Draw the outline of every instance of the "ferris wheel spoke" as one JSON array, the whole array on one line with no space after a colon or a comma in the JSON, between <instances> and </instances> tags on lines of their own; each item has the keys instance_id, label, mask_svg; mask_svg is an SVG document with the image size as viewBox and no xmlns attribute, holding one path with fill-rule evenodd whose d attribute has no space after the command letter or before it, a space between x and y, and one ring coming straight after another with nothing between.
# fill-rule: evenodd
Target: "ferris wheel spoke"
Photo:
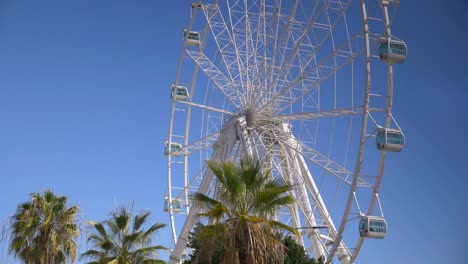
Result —
<instances>
[{"instance_id":1,"label":"ferris wheel spoke","mask_svg":"<svg viewBox=\"0 0 468 264\"><path fill-rule=\"evenodd\" d=\"M268 65L271 60L269 57L270 52L269 49L273 43L277 43L277 38L279 22L279 16L281 1L277 1L267 4L264 0L252 2L250 7L245 6L246 1L237 1L237 3L242 2L243 7L239 6L238 10L232 10L230 14L232 30L236 33L236 41L239 53L245 63L243 65L242 74L247 85L245 91L245 95L250 105L254 105L259 97L264 97L271 92L267 87L266 80ZM239 28L245 28L241 31Z\"/></svg>"},{"instance_id":2,"label":"ferris wheel spoke","mask_svg":"<svg viewBox=\"0 0 468 264\"><path fill-rule=\"evenodd\" d=\"M241 68L241 63L239 59L239 54L235 43L220 9L218 4L206 4L202 6L204 11L205 17L210 27L213 37L219 52L221 55L227 72L230 78L232 83L240 87L241 90L245 90L244 87L244 82L242 81Z\"/></svg>"},{"instance_id":3,"label":"ferris wheel spoke","mask_svg":"<svg viewBox=\"0 0 468 264\"><path fill-rule=\"evenodd\" d=\"M248 68L250 84L248 91L248 97L250 101L250 106L256 103L258 97L264 95L266 91L262 88L266 86L264 82L265 72L265 66L267 62L266 49L269 42L269 37L267 33L268 27L267 21L266 19L267 13L272 14L273 20L276 18L277 13L273 9L281 3L279 2L275 2L276 6L268 6L265 1L258 1L257 4L252 6L249 11L250 12L249 17L251 19L245 22L249 25L246 29L250 29L249 37L250 49L249 47L250 54L248 58L249 65L253 65ZM256 8L258 12L251 10Z\"/></svg>"},{"instance_id":4,"label":"ferris wheel spoke","mask_svg":"<svg viewBox=\"0 0 468 264\"><path fill-rule=\"evenodd\" d=\"M250 12L249 8L253 9L258 6L258 0L253 0L249 2L240 0L236 2L243 3L237 6L240 7L239 12L240 16L238 21L241 23L234 29L238 29L238 34L243 38L245 69L245 80L247 84L246 89L246 94L247 98L251 98L252 94L252 79L253 77L252 70L255 66L253 65L251 61L254 54L253 43L253 39L254 29L252 25L254 23L255 15ZM230 9L235 12L236 8Z\"/></svg>"},{"instance_id":5,"label":"ferris wheel spoke","mask_svg":"<svg viewBox=\"0 0 468 264\"><path fill-rule=\"evenodd\" d=\"M308 39L307 47L311 46L315 49L311 51L306 49L304 55L304 61L302 71L307 71L307 67L311 65L316 59L317 53L321 51L321 49L328 39L329 41L330 37L333 41L333 32L338 24L345 16L345 14L350 5L352 1L348 1L344 6L341 1L341 4L335 7L331 6L334 1L327 1L327 5L325 9L323 9L325 17L327 18L326 21L319 23L314 23L313 27L312 36L308 36L307 41ZM311 37L316 38L314 31L325 31L327 32L320 40L316 40L315 46L310 40ZM335 14L333 19L330 19L330 10L334 11L339 13ZM333 49L336 49L335 44L332 40ZM346 33L349 39L349 33L346 27Z\"/></svg>"},{"instance_id":6,"label":"ferris wheel spoke","mask_svg":"<svg viewBox=\"0 0 468 264\"><path fill-rule=\"evenodd\" d=\"M260 1L259 8L258 6L259 11L256 15L252 15L254 16L257 24L256 25L252 25L255 29L256 34L255 35L255 39L253 42L254 45L253 50L253 63L251 87L259 87L260 81L260 76L262 72L263 58L261 55L262 50L264 50L264 46L266 42L266 36L265 32L266 28L266 23L265 19L266 9L265 1ZM255 94L251 97L254 98ZM256 89L250 89L254 91Z\"/></svg>"},{"instance_id":7,"label":"ferris wheel spoke","mask_svg":"<svg viewBox=\"0 0 468 264\"><path fill-rule=\"evenodd\" d=\"M362 106L357 106L355 107L347 108L343 108L331 110L327 110L308 112L296 113L290 114L278 115L274 117L275 121L277 119L282 121L299 120L309 120L325 118L341 116L359 115L363 113L364 107ZM383 112L386 110L382 109L373 108L368 111L374 113L377 112Z\"/></svg>"},{"instance_id":8,"label":"ferris wheel spoke","mask_svg":"<svg viewBox=\"0 0 468 264\"><path fill-rule=\"evenodd\" d=\"M298 37L302 43L296 51L299 59L299 64L293 66L291 62L285 63L288 67L286 71L282 73L279 70L278 77L280 72L283 78L278 78L275 87L278 86L279 90L277 94L278 97L283 97L291 91L297 83L298 78L302 82L304 87L307 87L314 84L321 74L322 67L329 66L334 66L335 59L336 59L345 54L342 53L351 53L351 43L346 43L348 47L345 45L342 46L337 55L333 60L329 61L321 67L319 67L314 63L318 54L325 43L333 35L332 32L344 16L346 11L350 5L351 1L347 2L349 3L339 5L338 7L332 7L331 2L328 2L321 7L316 16L310 16L314 19L311 24L307 23L305 27L302 25L296 22L296 28L305 28L305 35L301 35ZM289 71L292 66L300 68L300 70L296 80L288 78ZM317 45L312 43L311 38L315 40L315 31L323 31L327 32L321 40L316 41ZM327 21L319 23L315 20L323 16L322 11L328 19ZM333 11L338 12L338 15L334 15L334 20L330 20L329 9L333 9ZM289 84L294 83L292 86Z\"/></svg>"},{"instance_id":9,"label":"ferris wheel spoke","mask_svg":"<svg viewBox=\"0 0 468 264\"><path fill-rule=\"evenodd\" d=\"M201 109L206 110L213 112L224 114L229 116L233 114L232 112L228 111L227 111L223 109L212 107L206 105L194 103L195 102L183 101L179 101L179 103L184 104Z\"/></svg>"},{"instance_id":10,"label":"ferris wheel spoke","mask_svg":"<svg viewBox=\"0 0 468 264\"><path fill-rule=\"evenodd\" d=\"M269 87L266 72L267 68L266 66L270 60L268 57L268 47L272 38L274 38L276 44L276 37L277 33L272 33L271 26L279 22L278 17L278 11L282 1L275 1L274 4L267 5L264 1L258 1L249 7L245 6L245 16L246 32L245 36L246 42L246 56L245 58L248 64L247 73L249 84L247 92L250 104L251 105L257 104L260 98L268 94ZM270 23L267 22L267 15L271 15L271 19ZM289 38L288 34L284 34L281 38L286 39L283 37ZM294 14L295 10L290 13Z\"/></svg>"},{"instance_id":11,"label":"ferris wheel spoke","mask_svg":"<svg viewBox=\"0 0 468 264\"><path fill-rule=\"evenodd\" d=\"M301 144L302 149L300 152L304 157L324 170L349 186L351 186L353 178L353 173L348 170L326 156L317 151L311 147L305 144ZM357 184L357 185L361 187L366 187L370 188L374 186L360 177Z\"/></svg>"},{"instance_id":12,"label":"ferris wheel spoke","mask_svg":"<svg viewBox=\"0 0 468 264\"><path fill-rule=\"evenodd\" d=\"M214 142L218 139L219 135L219 131L206 136L191 143L183 147L182 151L184 152L182 153L188 153L185 155L190 155L194 153L195 152L200 151L204 149L208 149L208 148L213 146Z\"/></svg>"},{"instance_id":13,"label":"ferris wheel spoke","mask_svg":"<svg viewBox=\"0 0 468 264\"><path fill-rule=\"evenodd\" d=\"M291 68L298 66L294 63L299 54L302 54L305 49L305 54L309 55L314 48L311 44L308 38L308 34L312 27L316 24L317 20L320 16L320 14L326 7L325 1L320 10L316 11L319 6L320 1L316 1L310 16L305 26L295 20L291 19L289 22L291 30L291 38L294 45L291 52L287 54L288 48L287 50L285 46L282 50L281 60L279 64L279 68L277 71L276 77L271 80L268 86L271 87L277 87L278 83L287 80L291 70Z\"/></svg>"},{"instance_id":14,"label":"ferris wheel spoke","mask_svg":"<svg viewBox=\"0 0 468 264\"><path fill-rule=\"evenodd\" d=\"M230 28L232 35L238 61L239 72L239 76L242 83L243 96L247 101L250 96L251 72L249 68L249 58L252 47L252 36L251 27L248 14L249 11L247 5L246 7L247 2L242 0L238 0L234 1L227 1ZM249 3L252 6L256 6L258 2L254 0Z\"/></svg>"},{"instance_id":15,"label":"ferris wheel spoke","mask_svg":"<svg viewBox=\"0 0 468 264\"><path fill-rule=\"evenodd\" d=\"M334 76L342 68L351 62L358 56L364 52L364 48L355 52L350 52L348 49L350 43L344 43L341 47L337 48L333 53L328 56L319 63L315 65L302 74L298 75L296 79L288 83L286 87L278 97L278 101L287 103L281 105L279 112L282 112L304 96L308 94L313 90L320 86L323 82ZM304 81L308 81L308 77L317 70L320 72L321 77L317 79L311 78L307 84L302 87L297 87L297 85ZM359 33L351 38L350 41L358 41L363 34Z\"/></svg>"},{"instance_id":16,"label":"ferris wheel spoke","mask_svg":"<svg viewBox=\"0 0 468 264\"><path fill-rule=\"evenodd\" d=\"M264 54L266 66L264 70L265 72L264 82L265 82L264 88L267 91L258 97L256 102L261 102L263 106L270 104L269 100L277 94L277 87L269 84L275 79L278 73L279 65L281 64L281 58L284 58L285 47L287 46L288 40L290 40L290 36L289 32L292 24L288 21L293 21L297 11L300 1L296 0L292 6L289 14L282 14L280 6L282 2L277 2L277 5L272 13L271 22L269 25L267 42L266 49ZM287 21L282 27L280 24L282 20ZM277 62L277 58L280 59L280 62ZM271 44L268 40L272 40Z\"/></svg>"},{"instance_id":17,"label":"ferris wheel spoke","mask_svg":"<svg viewBox=\"0 0 468 264\"><path fill-rule=\"evenodd\" d=\"M252 102L257 102L263 98L267 98L271 97L271 92L273 91L267 84L270 68L274 63L270 55L275 52L278 41L278 39L283 40L287 34L277 35L279 34L281 10L281 1L272 1L272 3L266 3L266 1L262 1L258 15L257 36L254 50L255 54L253 58L253 63L255 67L252 76L251 89L256 91L251 98ZM297 5L298 1L294 4Z\"/></svg>"},{"instance_id":18,"label":"ferris wheel spoke","mask_svg":"<svg viewBox=\"0 0 468 264\"><path fill-rule=\"evenodd\" d=\"M203 52L199 51L190 50L186 50L187 53L193 60L204 72L211 80L221 91L226 97L235 107L239 107L243 103L239 100L242 98L239 91L235 86L220 70Z\"/></svg>"},{"instance_id":19,"label":"ferris wheel spoke","mask_svg":"<svg viewBox=\"0 0 468 264\"><path fill-rule=\"evenodd\" d=\"M354 174L339 164L313 148L295 138L296 137L291 138L292 134L285 128L283 123L283 129L274 126L266 127L264 123L260 123L255 129L260 132L260 136L263 140L262 144L266 146L273 144L277 141L283 144L299 155L301 155L306 159L347 185L351 186ZM364 187L369 188L374 186L360 177L359 177L357 185L360 187Z\"/></svg>"}]
</instances>

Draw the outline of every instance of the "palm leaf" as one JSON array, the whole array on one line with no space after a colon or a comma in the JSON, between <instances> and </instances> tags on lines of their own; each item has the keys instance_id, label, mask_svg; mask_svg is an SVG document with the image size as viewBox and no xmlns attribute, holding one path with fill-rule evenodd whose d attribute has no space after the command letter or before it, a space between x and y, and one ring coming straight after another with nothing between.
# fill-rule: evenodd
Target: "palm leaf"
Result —
<instances>
[{"instance_id":1,"label":"palm leaf","mask_svg":"<svg viewBox=\"0 0 468 264\"><path fill-rule=\"evenodd\" d=\"M222 204L219 203L215 205L215 206L208 210L203 213L199 214L199 215L207 217L211 219L218 219L222 217L226 214L228 215L230 214L229 209L222 205Z\"/></svg>"},{"instance_id":2,"label":"palm leaf","mask_svg":"<svg viewBox=\"0 0 468 264\"><path fill-rule=\"evenodd\" d=\"M151 236L153 233L166 226L166 224L158 223L156 223L154 224L144 232L143 238L144 236L145 238Z\"/></svg>"},{"instance_id":3,"label":"palm leaf","mask_svg":"<svg viewBox=\"0 0 468 264\"><path fill-rule=\"evenodd\" d=\"M107 238L108 236L108 235L102 223L90 221L89 220L88 224L94 227L99 233L103 238Z\"/></svg>"},{"instance_id":4,"label":"palm leaf","mask_svg":"<svg viewBox=\"0 0 468 264\"><path fill-rule=\"evenodd\" d=\"M219 202L209 197L202 193L198 192L195 192L190 198L190 199L193 203L193 205L202 208L210 208L214 206L219 203Z\"/></svg>"},{"instance_id":5,"label":"palm leaf","mask_svg":"<svg viewBox=\"0 0 468 264\"><path fill-rule=\"evenodd\" d=\"M147 212L141 215L136 215L134 218L134 224L133 226L134 230L139 230L141 227L145 222L150 213L151 212Z\"/></svg>"},{"instance_id":6,"label":"palm leaf","mask_svg":"<svg viewBox=\"0 0 468 264\"><path fill-rule=\"evenodd\" d=\"M293 234L295 235L299 235L298 231L292 227L283 223L276 221L271 220L270 222L271 226L280 228L281 229L288 231Z\"/></svg>"},{"instance_id":7,"label":"palm leaf","mask_svg":"<svg viewBox=\"0 0 468 264\"><path fill-rule=\"evenodd\" d=\"M166 224L156 223L152 225L147 230L143 227L151 212L148 212L132 216L131 211L123 207L114 211L109 219L103 221L98 223L94 222L89 222L95 233L89 236L88 241L93 247L81 255L82 258L88 258L95 263L152 263L160 263L159 260L150 257L157 253L157 251L167 249L163 246L157 245L151 245L151 236Z\"/></svg>"}]
</instances>

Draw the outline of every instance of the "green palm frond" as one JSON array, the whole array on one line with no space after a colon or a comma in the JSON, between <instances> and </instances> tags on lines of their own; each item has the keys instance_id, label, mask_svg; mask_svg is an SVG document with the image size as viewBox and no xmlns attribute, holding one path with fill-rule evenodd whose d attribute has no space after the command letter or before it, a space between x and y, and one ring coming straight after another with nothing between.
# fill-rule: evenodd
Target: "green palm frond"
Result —
<instances>
[{"instance_id":1,"label":"green palm frond","mask_svg":"<svg viewBox=\"0 0 468 264\"><path fill-rule=\"evenodd\" d=\"M215 205L219 203L219 202L209 197L204 194L197 192L196 191L190 198L194 206L200 207L201 209L205 209L214 207Z\"/></svg>"},{"instance_id":2,"label":"green palm frond","mask_svg":"<svg viewBox=\"0 0 468 264\"><path fill-rule=\"evenodd\" d=\"M146 260L142 261L142 264L165 264L166 262L162 260Z\"/></svg>"},{"instance_id":3,"label":"green palm frond","mask_svg":"<svg viewBox=\"0 0 468 264\"><path fill-rule=\"evenodd\" d=\"M98 222L88 221L88 224L96 229L102 237L107 238L108 236L108 235L102 223Z\"/></svg>"},{"instance_id":4,"label":"green palm frond","mask_svg":"<svg viewBox=\"0 0 468 264\"><path fill-rule=\"evenodd\" d=\"M205 211L205 212L199 215L207 217L210 219L219 219L225 216L225 215L229 215L230 213L229 209L222 205L222 204L219 203L210 209Z\"/></svg>"},{"instance_id":5,"label":"green palm frond","mask_svg":"<svg viewBox=\"0 0 468 264\"><path fill-rule=\"evenodd\" d=\"M123 239L122 237L122 241L123 245L131 244L135 244L140 241L137 239L140 238L141 234L141 230L140 232L136 232L126 235L124 235Z\"/></svg>"},{"instance_id":6,"label":"green palm frond","mask_svg":"<svg viewBox=\"0 0 468 264\"><path fill-rule=\"evenodd\" d=\"M148 237L152 235L160 229L166 226L166 224L158 223L156 223L154 224L144 232L143 237L147 238Z\"/></svg>"},{"instance_id":7,"label":"green palm frond","mask_svg":"<svg viewBox=\"0 0 468 264\"><path fill-rule=\"evenodd\" d=\"M106 255L102 252L97 250L89 250L82 253L82 256L87 257L97 257L99 258L104 256Z\"/></svg>"},{"instance_id":8,"label":"green palm frond","mask_svg":"<svg viewBox=\"0 0 468 264\"><path fill-rule=\"evenodd\" d=\"M136 215L134 218L134 222L133 226L134 230L139 230L143 223L145 223L146 220L150 213L151 212L147 212L145 213L140 215Z\"/></svg>"},{"instance_id":9,"label":"green palm frond","mask_svg":"<svg viewBox=\"0 0 468 264\"><path fill-rule=\"evenodd\" d=\"M273 227L274 227L285 230L295 235L299 235L298 230L290 226L280 222L271 220L273 221L270 221L270 225Z\"/></svg>"},{"instance_id":10,"label":"green palm frond","mask_svg":"<svg viewBox=\"0 0 468 264\"><path fill-rule=\"evenodd\" d=\"M127 233L129 228L131 215L126 210L122 209L118 214L113 215L114 219L116 225L119 230L125 232L123 233Z\"/></svg>"},{"instance_id":11,"label":"green palm frond","mask_svg":"<svg viewBox=\"0 0 468 264\"><path fill-rule=\"evenodd\" d=\"M133 259L139 259L139 261L149 260L156 260L148 256L157 255L157 252L161 250L168 250L166 247L159 245L155 246L153 246L141 248L138 249L132 253L133 257Z\"/></svg>"},{"instance_id":12,"label":"green palm frond","mask_svg":"<svg viewBox=\"0 0 468 264\"><path fill-rule=\"evenodd\" d=\"M225 182L223 186L223 187L226 193L230 195L232 197L236 197L240 195L245 189L245 186L238 174L234 167L233 169L231 164L223 164L223 170L226 166L226 168L230 170L231 171L226 172L226 170L224 176Z\"/></svg>"},{"instance_id":13,"label":"green palm frond","mask_svg":"<svg viewBox=\"0 0 468 264\"><path fill-rule=\"evenodd\" d=\"M213 173L218 180L222 185L225 185L224 171L223 170L218 162L212 161L206 161L208 167Z\"/></svg>"},{"instance_id":14,"label":"green palm frond","mask_svg":"<svg viewBox=\"0 0 468 264\"><path fill-rule=\"evenodd\" d=\"M119 227L118 226L115 221L109 220L105 220L104 222L103 220L103 225L106 225L108 227L110 232L109 233L110 235L114 235L119 233L120 231Z\"/></svg>"},{"instance_id":15,"label":"green palm frond","mask_svg":"<svg viewBox=\"0 0 468 264\"><path fill-rule=\"evenodd\" d=\"M247 222L256 224L261 223L267 220L263 217L256 216L252 215L244 215L242 218Z\"/></svg>"},{"instance_id":16,"label":"green palm frond","mask_svg":"<svg viewBox=\"0 0 468 264\"><path fill-rule=\"evenodd\" d=\"M119 263L159 263L158 260L153 258L159 250L166 250L166 247L159 245L151 245L151 239L154 233L166 225L159 223L152 224L148 229L143 228L149 217L150 211L133 216L132 211L122 207L114 211L109 219L99 222L89 222L93 232L88 238L88 242L91 244L92 248L81 255L81 258L85 258L97 263Z\"/></svg>"}]
</instances>

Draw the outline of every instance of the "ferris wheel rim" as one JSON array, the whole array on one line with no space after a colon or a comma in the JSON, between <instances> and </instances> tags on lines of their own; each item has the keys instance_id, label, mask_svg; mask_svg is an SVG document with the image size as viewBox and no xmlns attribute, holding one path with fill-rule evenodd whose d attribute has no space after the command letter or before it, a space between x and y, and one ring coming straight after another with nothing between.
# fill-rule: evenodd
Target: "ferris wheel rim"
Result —
<instances>
[{"instance_id":1,"label":"ferris wheel rim","mask_svg":"<svg viewBox=\"0 0 468 264\"><path fill-rule=\"evenodd\" d=\"M173 101L171 109L171 117L169 137L169 144L171 144L171 140L173 135L172 132L173 121L174 117L173 118L175 103ZM186 119L186 132L184 146L188 146L189 144L188 140L189 136L190 115L190 113ZM363 105L362 113L363 119L366 119L368 115L370 110L368 102ZM344 224L345 227L347 220L349 216L349 212L344 214L343 219L347 219L341 221L340 226ZM171 155L169 155L168 160L168 177L171 177L170 166L171 159ZM170 212L172 228L175 229L173 222L174 222L173 218L174 214L171 208ZM353 180L351 189L355 189L358 185L358 182ZM176 81L176 85L179 81L180 71L180 66L179 66ZM184 155L184 163L188 165L188 155ZM192 110L190 109L196 105L191 105L192 103L191 101L186 105L189 105L187 109ZM382 152L381 157L382 160L385 160L385 152ZM181 58L183 57L186 51L185 46L182 52ZM359 179L359 174L354 173L354 178ZM175 231L173 231L173 236L175 241L177 241ZM196 75L192 82L192 92L193 90L193 86L196 79ZM189 31L191 28L193 17L190 24L188 28ZM170 184L170 180L168 179L168 188L171 188ZM387 113L390 108L391 111L391 105L389 108L387 104ZM200 51L205 46L202 43ZM360 144L360 148L365 143L361 142ZM379 174L378 178L380 179L383 174ZM379 187L374 188L378 193ZM208 25L204 32L208 32ZM358 243L362 243L363 239L360 239ZM389 78L393 78L393 76L389 74ZM368 96L368 92L366 89L366 97ZM370 72L367 72L367 75L370 75ZM349 191L350 195L351 195L352 190ZM337 246L340 242L336 242ZM360 1L363 3L366 1ZM358 165L359 161L356 162ZM204 107L209 107L208 105ZM171 199L171 197L168 198Z\"/></svg>"}]
</instances>

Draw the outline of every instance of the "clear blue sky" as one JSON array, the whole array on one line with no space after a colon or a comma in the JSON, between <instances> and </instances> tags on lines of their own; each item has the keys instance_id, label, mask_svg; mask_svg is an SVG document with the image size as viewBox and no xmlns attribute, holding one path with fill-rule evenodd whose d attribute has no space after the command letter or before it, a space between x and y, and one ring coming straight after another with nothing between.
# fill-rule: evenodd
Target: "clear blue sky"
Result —
<instances>
[{"instance_id":1,"label":"clear blue sky","mask_svg":"<svg viewBox=\"0 0 468 264\"><path fill-rule=\"evenodd\" d=\"M5 223L14 212L17 204L26 201L29 193L49 188L69 197L70 203L80 205L83 219L103 220L116 204L134 203L137 210L152 210L152 220L167 223L169 219L162 209L166 183L166 159L163 155L163 143L168 131L170 105L168 87L175 77L181 46L181 30L188 24L189 0L155 1L58 1L46 0L38 1L0 0L0 202L0 223ZM468 141L463 134L467 128L466 106L468 75L466 46L468 35L467 4L460 0L435 1L403 0L392 30L409 45L409 56L406 63L395 68L395 92L394 113L407 138L407 145L402 153L389 155L381 192L385 204L385 214L389 223L389 234L385 240L367 242L361 251L358 263L464 263L468 255L463 246L468 232L464 224L468 216L467 203ZM0 263L15 263L13 259L6 257L6 243L0 243ZM169 227L158 242L168 245Z\"/></svg>"}]
</instances>

